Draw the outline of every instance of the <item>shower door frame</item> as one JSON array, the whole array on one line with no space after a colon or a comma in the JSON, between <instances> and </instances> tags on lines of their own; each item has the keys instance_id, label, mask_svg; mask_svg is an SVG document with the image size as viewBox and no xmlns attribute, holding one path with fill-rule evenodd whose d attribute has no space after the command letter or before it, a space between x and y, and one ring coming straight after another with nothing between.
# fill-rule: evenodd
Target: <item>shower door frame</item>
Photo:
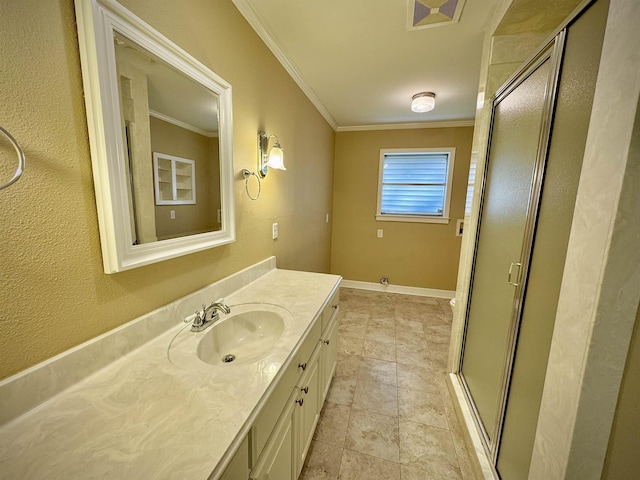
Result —
<instances>
[{"instance_id":1,"label":"shower door frame","mask_svg":"<svg viewBox=\"0 0 640 480\"><path fill-rule=\"evenodd\" d=\"M497 477L496 465L506 410L510 382L512 373L523 306L533 246L552 127L567 28L563 29L528 62L515 73L496 93L493 100L487 147L481 188L480 201L469 287L462 341L457 371L467 403L471 408L473 419L480 434L485 452ZM524 236L520 258L520 280L514 290L512 313L509 327L507 351L498 401L497 419L491 427L491 432L487 431L476 406L469 386L462 371L476 265L489 166L496 111L496 107L539 68L547 61L551 62L545 90L542 119L527 210Z\"/></svg>"}]
</instances>

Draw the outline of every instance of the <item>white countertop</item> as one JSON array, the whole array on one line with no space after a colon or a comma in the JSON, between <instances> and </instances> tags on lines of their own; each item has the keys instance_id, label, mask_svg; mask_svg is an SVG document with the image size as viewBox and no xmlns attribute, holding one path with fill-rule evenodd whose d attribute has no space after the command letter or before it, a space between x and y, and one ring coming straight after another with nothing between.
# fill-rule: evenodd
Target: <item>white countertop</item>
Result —
<instances>
[{"instance_id":1,"label":"white countertop","mask_svg":"<svg viewBox=\"0 0 640 480\"><path fill-rule=\"evenodd\" d=\"M167 350L172 338L185 327L181 317L175 319L176 326L54 397L36 409L12 421L0 429L0 479L76 478L161 479L204 479L209 477L239 434L246 434L249 419L261 408L264 393L295 350L308 327L320 312L329 295L340 280L340 276L281 270L272 270L224 299L227 305L255 302L276 304L288 310L294 317L274 346L274 351L261 362L245 365L210 366L205 364L193 369L174 366L168 359Z\"/></svg>"}]
</instances>

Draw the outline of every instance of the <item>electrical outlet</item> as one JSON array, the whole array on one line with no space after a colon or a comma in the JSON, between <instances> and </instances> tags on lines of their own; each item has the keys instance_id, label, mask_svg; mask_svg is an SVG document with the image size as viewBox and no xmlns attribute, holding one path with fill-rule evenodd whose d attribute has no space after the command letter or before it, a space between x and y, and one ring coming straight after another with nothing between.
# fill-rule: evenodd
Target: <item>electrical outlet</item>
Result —
<instances>
[{"instance_id":1,"label":"electrical outlet","mask_svg":"<svg viewBox=\"0 0 640 480\"><path fill-rule=\"evenodd\" d=\"M170 210L170 219L173 219L171 220L175 219L175 210Z\"/></svg>"},{"instance_id":2,"label":"electrical outlet","mask_svg":"<svg viewBox=\"0 0 640 480\"><path fill-rule=\"evenodd\" d=\"M278 239L278 223L273 223L272 226L272 239L274 240Z\"/></svg>"},{"instance_id":3,"label":"electrical outlet","mask_svg":"<svg viewBox=\"0 0 640 480\"><path fill-rule=\"evenodd\" d=\"M383 238L383 229L378 229L377 232L377 238Z\"/></svg>"},{"instance_id":4,"label":"electrical outlet","mask_svg":"<svg viewBox=\"0 0 640 480\"><path fill-rule=\"evenodd\" d=\"M464 224L464 220L462 219L458 219L456 225L456 236L462 236L463 234Z\"/></svg>"}]
</instances>

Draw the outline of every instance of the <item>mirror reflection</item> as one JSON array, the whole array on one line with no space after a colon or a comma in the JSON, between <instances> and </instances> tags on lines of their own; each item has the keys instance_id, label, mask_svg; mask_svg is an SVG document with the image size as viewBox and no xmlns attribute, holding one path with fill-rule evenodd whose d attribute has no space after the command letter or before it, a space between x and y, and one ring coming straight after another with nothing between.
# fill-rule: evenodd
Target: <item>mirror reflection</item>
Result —
<instances>
[{"instance_id":1,"label":"mirror reflection","mask_svg":"<svg viewBox=\"0 0 640 480\"><path fill-rule=\"evenodd\" d=\"M218 95L118 32L114 32L114 40L120 105L122 134L126 155L127 188L132 237L131 242L135 245L221 230L220 153L218 132L219 112L219 99Z\"/></svg>"}]
</instances>

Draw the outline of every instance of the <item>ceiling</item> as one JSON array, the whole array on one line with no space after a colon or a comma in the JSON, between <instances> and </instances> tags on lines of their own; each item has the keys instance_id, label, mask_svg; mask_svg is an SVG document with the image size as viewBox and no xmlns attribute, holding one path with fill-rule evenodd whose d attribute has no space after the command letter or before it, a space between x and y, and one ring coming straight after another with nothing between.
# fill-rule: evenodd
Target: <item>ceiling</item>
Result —
<instances>
[{"instance_id":1,"label":"ceiling","mask_svg":"<svg viewBox=\"0 0 640 480\"><path fill-rule=\"evenodd\" d=\"M208 88L177 69L120 33L116 32L114 36L116 57L119 62L126 62L145 74L149 105L151 115L209 137L217 136L218 124L218 96Z\"/></svg>"},{"instance_id":2,"label":"ceiling","mask_svg":"<svg viewBox=\"0 0 640 480\"><path fill-rule=\"evenodd\" d=\"M427 122L465 122L471 125L475 112L482 52L484 27L498 0L345 0L232 0L237 7L331 125L338 131L399 126ZM413 29L414 4L420 2L419 8L454 2L463 6L459 22L444 23L426 28ZM436 92L436 109L427 113L413 113L410 109L411 96L424 91Z\"/></svg>"}]
</instances>

